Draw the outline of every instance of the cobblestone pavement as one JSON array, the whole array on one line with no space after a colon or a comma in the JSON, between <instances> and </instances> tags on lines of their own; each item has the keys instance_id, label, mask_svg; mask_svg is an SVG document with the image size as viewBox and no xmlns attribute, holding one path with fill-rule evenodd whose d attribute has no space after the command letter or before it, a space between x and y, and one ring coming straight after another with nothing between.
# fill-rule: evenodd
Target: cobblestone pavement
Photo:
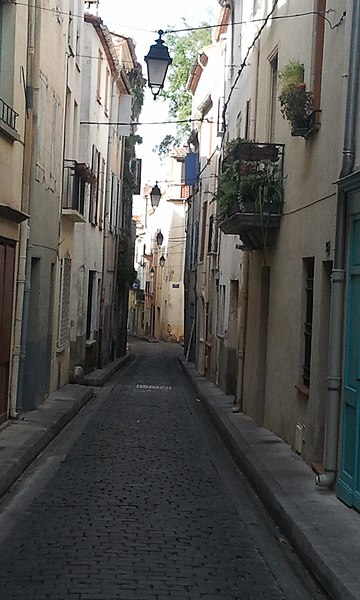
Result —
<instances>
[{"instance_id":1,"label":"cobblestone pavement","mask_svg":"<svg viewBox=\"0 0 360 600\"><path fill-rule=\"evenodd\" d=\"M234 503L217 471L194 413L190 407L189 392L176 361L176 351L172 345L137 342L137 360L124 374L117 377L116 384L46 486L33 501L13 532L0 548L0 600L166 600L261 600L282 600L293 598L276 579L271 564L253 534L256 519L248 505L248 494ZM304 600L315 597L304 592Z\"/></svg>"}]
</instances>

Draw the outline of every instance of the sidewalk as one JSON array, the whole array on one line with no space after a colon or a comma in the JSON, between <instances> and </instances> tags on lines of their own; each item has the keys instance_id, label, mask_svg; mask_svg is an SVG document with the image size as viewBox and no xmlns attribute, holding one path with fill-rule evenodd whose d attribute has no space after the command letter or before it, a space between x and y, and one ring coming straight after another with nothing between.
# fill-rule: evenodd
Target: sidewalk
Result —
<instances>
[{"instance_id":1,"label":"sidewalk","mask_svg":"<svg viewBox=\"0 0 360 600\"><path fill-rule=\"evenodd\" d=\"M202 401L232 452L260 498L266 506L283 532L297 549L306 564L332 598L338 600L360 600L360 514L341 503L333 492L316 487L314 473L290 447L274 434L256 424L252 419L241 413L232 413L233 396L226 395L216 386L205 378L198 375L193 365L185 362L183 356L179 361L195 390L198 398Z\"/></svg>"},{"instance_id":2,"label":"sidewalk","mask_svg":"<svg viewBox=\"0 0 360 600\"><path fill-rule=\"evenodd\" d=\"M45 402L34 410L23 414L19 419L6 423L0 430L0 499L14 484L23 472L40 453L51 441L94 395L93 387L103 385L118 369L129 361L131 357L130 352L123 357L109 364L103 369L99 369L85 376L84 381L85 385L67 384L49 395Z\"/></svg>"}]
</instances>

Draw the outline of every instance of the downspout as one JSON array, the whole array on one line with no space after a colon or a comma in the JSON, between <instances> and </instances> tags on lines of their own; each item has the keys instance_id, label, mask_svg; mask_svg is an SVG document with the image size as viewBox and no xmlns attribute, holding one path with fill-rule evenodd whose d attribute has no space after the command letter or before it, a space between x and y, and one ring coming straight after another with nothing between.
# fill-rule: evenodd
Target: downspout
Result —
<instances>
[{"instance_id":1,"label":"downspout","mask_svg":"<svg viewBox=\"0 0 360 600\"><path fill-rule=\"evenodd\" d=\"M24 292L25 292L26 272L27 245L28 229L28 220L21 222L20 231L18 265L17 277L16 296L15 319L14 334L12 364L11 377L10 398L9 415L11 419L18 419L17 404L17 400L19 373L19 367L20 363L23 320Z\"/></svg>"},{"instance_id":2,"label":"downspout","mask_svg":"<svg viewBox=\"0 0 360 600\"><path fill-rule=\"evenodd\" d=\"M329 363L328 376L328 393L327 410L325 426L324 461L324 473L316 476L316 483L321 486L327 487L333 484L336 478L340 407L342 380L342 347L345 275L346 226L347 214L347 195L342 189L338 189L337 203L334 264L331 280L332 287L330 317ZM340 180L348 175L353 171L355 159L355 140L358 96L360 55L360 2L358 0L353 2L352 26L349 59L348 82L345 119L345 125L342 168L339 176Z\"/></svg>"},{"instance_id":3,"label":"downspout","mask_svg":"<svg viewBox=\"0 0 360 600\"><path fill-rule=\"evenodd\" d=\"M236 413L243 411L243 387L244 373L245 353L246 343L247 321L248 296L249 282L249 266L250 252L244 252L243 262L242 263L243 267L240 296L239 301L240 307L239 340L237 356L238 358L237 381L236 395L232 411Z\"/></svg>"},{"instance_id":4,"label":"downspout","mask_svg":"<svg viewBox=\"0 0 360 600\"><path fill-rule=\"evenodd\" d=\"M100 339L98 357L98 368L103 368L104 364L104 338L103 338L105 326L105 296L106 286L105 282L107 267L107 250L109 234L109 212L111 199L110 197L112 192L111 169L110 159L112 142L112 128L109 127L107 150L106 177L106 188L104 212L104 228L102 254L102 273L101 286L100 309L100 329L99 333ZM114 95L114 88L115 80L112 78L111 89L110 114L110 122L113 113Z\"/></svg>"},{"instance_id":5,"label":"downspout","mask_svg":"<svg viewBox=\"0 0 360 600\"><path fill-rule=\"evenodd\" d=\"M22 352L22 342L23 316L25 292L26 276L27 251L29 227L28 220L22 222L20 226L19 247L16 293L15 320L11 376L10 399L9 414L10 418L15 419L18 417L17 404L17 399L19 384L19 375ZM28 6L28 15L27 52L25 103L26 115L24 133L23 174L22 183L22 195L21 206L23 212L29 213L29 196L32 156L32 132L33 128L32 93L33 69L34 47L34 32L35 8Z\"/></svg>"}]
</instances>

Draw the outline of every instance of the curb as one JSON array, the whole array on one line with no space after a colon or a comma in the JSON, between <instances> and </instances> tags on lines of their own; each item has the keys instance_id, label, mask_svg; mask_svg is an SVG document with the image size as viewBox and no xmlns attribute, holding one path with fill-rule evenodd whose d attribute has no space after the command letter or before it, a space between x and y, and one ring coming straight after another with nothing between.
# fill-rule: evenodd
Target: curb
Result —
<instances>
[{"instance_id":1,"label":"curb","mask_svg":"<svg viewBox=\"0 0 360 600\"><path fill-rule=\"evenodd\" d=\"M302 511L301 505L291 498L293 482L290 484L288 496L286 486L272 474L271 470L256 452L260 437L268 436L269 441L277 442L286 449L287 445L275 435L259 426L243 413L238 413L234 418L232 413L233 397L227 395L211 382L197 373L194 367L186 364L183 356L178 358L182 369L221 435L225 443L261 500L275 521L297 550L302 560L330 597L343 600L360 600L360 581L336 552L336 546L327 543L327 537L321 529L321 524L316 528L308 518L306 511ZM300 457L291 456L298 471L290 473L294 479L299 474L299 487L305 474L308 479L307 467ZM285 453L284 467L285 481L288 467ZM239 426L240 421L245 432L242 436ZM233 423L236 416L238 424ZM254 434L246 436L247 431Z\"/></svg>"},{"instance_id":2,"label":"curb","mask_svg":"<svg viewBox=\"0 0 360 600\"><path fill-rule=\"evenodd\" d=\"M86 375L84 377L83 385L87 386L98 387L104 385L119 369L130 361L133 357L131 353L129 353L124 356L112 362L110 366L106 366L102 369L97 369Z\"/></svg>"},{"instance_id":3,"label":"curb","mask_svg":"<svg viewBox=\"0 0 360 600\"><path fill-rule=\"evenodd\" d=\"M1 476L0 481L0 498L13 486L24 471L31 463L61 431L68 423L93 396L95 392L90 388L74 384L67 384L49 396L45 402L33 411L25 414L23 420L10 422L0 433L1 460L0 465Z\"/></svg>"}]
</instances>

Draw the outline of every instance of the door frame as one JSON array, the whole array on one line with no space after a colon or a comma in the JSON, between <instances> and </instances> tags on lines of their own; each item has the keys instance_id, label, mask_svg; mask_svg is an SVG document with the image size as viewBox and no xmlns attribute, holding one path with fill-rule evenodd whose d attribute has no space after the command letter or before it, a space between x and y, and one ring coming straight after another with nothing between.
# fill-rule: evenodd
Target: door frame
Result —
<instances>
[{"instance_id":1,"label":"door frame","mask_svg":"<svg viewBox=\"0 0 360 600\"><path fill-rule=\"evenodd\" d=\"M339 473L336 485L336 494L346 504L360 510L360 383L352 387L348 378L349 354L350 350L349 345L351 339L349 332L353 331L354 325L351 318L351 296L353 288L353 277L360 277L360 258L356 267L352 260L352 251L354 247L354 235L358 234L360 245L360 226L359 232L355 232L356 223L360 223L360 178L357 172L343 188L348 194L348 219L347 226L348 242L346 266L347 274L347 283L345 292L344 315L345 330L344 335L344 352L342 386L341 413L341 421L340 426L341 430L339 450ZM359 340L358 368L360 371L360 327L359 325L358 341Z\"/></svg>"}]
</instances>

